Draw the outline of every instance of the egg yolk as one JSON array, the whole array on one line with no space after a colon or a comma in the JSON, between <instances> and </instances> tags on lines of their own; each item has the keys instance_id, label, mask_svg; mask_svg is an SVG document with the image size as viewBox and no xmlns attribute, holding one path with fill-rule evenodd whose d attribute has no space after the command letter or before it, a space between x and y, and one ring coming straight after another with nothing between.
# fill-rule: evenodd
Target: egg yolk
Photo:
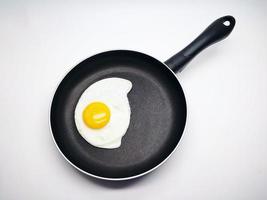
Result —
<instances>
[{"instance_id":1,"label":"egg yolk","mask_svg":"<svg viewBox=\"0 0 267 200\"><path fill-rule=\"evenodd\" d=\"M101 102L95 102L91 103L84 109L83 114L83 120L86 125L90 128L95 129L99 129L104 127L105 126L106 126L110 119L110 111L107 105Z\"/></svg>"}]
</instances>

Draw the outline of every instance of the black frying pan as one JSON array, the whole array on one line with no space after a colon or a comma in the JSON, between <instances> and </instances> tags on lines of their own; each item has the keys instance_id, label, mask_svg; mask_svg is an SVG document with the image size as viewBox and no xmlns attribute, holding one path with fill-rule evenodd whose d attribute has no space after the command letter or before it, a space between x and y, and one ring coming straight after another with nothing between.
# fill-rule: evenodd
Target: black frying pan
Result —
<instances>
[{"instance_id":1,"label":"black frying pan","mask_svg":"<svg viewBox=\"0 0 267 200\"><path fill-rule=\"evenodd\" d=\"M125 180L141 176L153 170L165 161L172 153L175 149L183 133L186 121L186 100L181 86L178 81L174 72L180 71L190 60L202 50L208 46L223 39L230 34L235 25L235 19L231 16L226 16L216 20L199 36L189 45L164 63L148 55L136 51L122 50L109 51L95 55L81 62L69 72L61 82L58 87L53 98L50 115L50 120L51 128L54 140L60 151L67 161L79 170L94 177L110 180ZM74 120L74 110L80 96L86 88L95 82L108 77L119 77L127 79L131 81L133 85L132 89L128 95L131 111L130 125L123 139L120 147L116 149L104 149L95 147L86 142L77 131Z\"/></svg>"}]
</instances>

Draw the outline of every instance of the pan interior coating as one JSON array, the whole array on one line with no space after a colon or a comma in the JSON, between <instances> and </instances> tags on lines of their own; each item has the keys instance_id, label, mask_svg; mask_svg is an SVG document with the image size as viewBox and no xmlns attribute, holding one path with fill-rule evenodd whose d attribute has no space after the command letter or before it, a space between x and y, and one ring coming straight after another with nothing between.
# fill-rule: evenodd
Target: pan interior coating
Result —
<instances>
[{"instance_id":1,"label":"pan interior coating","mask_svg":"<svg viewBox=\"0 0 267 200\"><path fill-rule=\"evenodd\" d=\"M175 76L165 65L154 58L138 52L122 50L101 53L87 59L80 63L67 74L58 87L53 98L50 115L51 129L56 143L60 150L69 161L78 168L87 173L104 178L116 179L136 176L146 172L155 167L165 160L176 147L182 135L186 120L186 103L183 91ZM132 90L128 93L128 97L131 109L130 125L123 139L120 147L116 149L103 149L95 147L89 144L80 136L75 125L74 118L74 113L75 107L83 91L89 86L99 80L112 77L118 77L126 79L132 82Z\"/></svg>"}]
</instances>

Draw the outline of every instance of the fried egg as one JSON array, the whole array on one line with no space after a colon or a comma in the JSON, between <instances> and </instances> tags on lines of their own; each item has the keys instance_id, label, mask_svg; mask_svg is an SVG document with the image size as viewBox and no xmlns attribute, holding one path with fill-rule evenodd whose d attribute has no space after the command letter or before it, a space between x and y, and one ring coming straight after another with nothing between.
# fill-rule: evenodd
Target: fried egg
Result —
<instances>
[{"instance_id":1,"label":"fried egg","mask_svg":"<svg viewBox=\"0 0 267 200\"><path fill-rule=\"evenodd\" d=\"M75 123L78 131L83 138L89 143L95 147L111 149L120 147L122 138L125 134L129 126L130 120L130 116L131 112L129 103L127 95L132 88L132 84L129 80L113 77L115 78L107 78L96 82L88 87L82 94L76 106L74 114Z\"/></svg>"}]
</instances>

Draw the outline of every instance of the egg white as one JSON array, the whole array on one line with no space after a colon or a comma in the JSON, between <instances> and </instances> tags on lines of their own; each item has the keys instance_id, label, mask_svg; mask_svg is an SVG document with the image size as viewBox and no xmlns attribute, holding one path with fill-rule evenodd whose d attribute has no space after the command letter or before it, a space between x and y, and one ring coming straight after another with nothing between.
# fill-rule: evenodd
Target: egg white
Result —
<instances>
[{"instance_id":1,"label":"egg white","mask_svg":"<svg viewBox=\"0 0 267 200\"><path fill-rule=\"evenodd\" d=\"M129 126L130 120L130 116L131 112L127 94L132 88L132 83L126 79L118 78L107 78L96 82L90 86L84 91L79 100L76 106L74 116L75 122L77 129L80 134L87 142L96 147L109 149L116 148L120 147L122 138L125 134ZM110 120L107 125L102 128L98 129L91 129L84 123L83 119L82 114L87 105L91 103L97 101L102 102L108 106L110 110Z\"/></svg>"}]
</instances>

